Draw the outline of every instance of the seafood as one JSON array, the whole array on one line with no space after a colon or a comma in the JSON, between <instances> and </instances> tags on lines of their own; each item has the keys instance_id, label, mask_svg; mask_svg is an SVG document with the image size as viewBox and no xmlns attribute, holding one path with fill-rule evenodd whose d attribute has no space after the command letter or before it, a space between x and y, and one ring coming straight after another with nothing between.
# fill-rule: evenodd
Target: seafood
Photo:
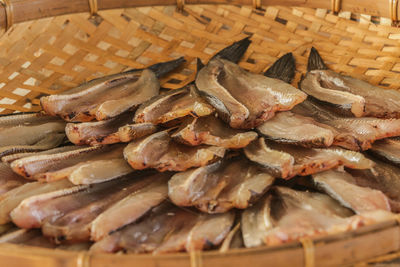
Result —
<instances>
[{"instance_id":1,"label":"seafood","mask_svg":"<svg viewBox=\"0 0 400 267\"><path fill-rule=\"evenodd\" d=\"M4 224L11 221L10 212L20 204L23 200L33 196L69 188L73 186L73 184L67 180L61 180L50 183L35 182L27 183L11 190L1 196L0 201L0 224Z\"/></svg>"},{"instance_id":2,"label":"seafood","mask_svg":"<svg viewBox=\"0 0 400 267\"><path fill-rule=\"evenodd\" d=\"M167 203L163 203L159 206L154 208L146 218L140 222L129 225L115 232L96 243L91 247L91 251L111 252L115 252L123 249L129 253L139 253L148 252L159 253L202 250L221 243L229 232L234 220L234 214L231 212L215 215L210 215L200 214L178 208Z\"/></svg>"},{"instance_id":3,"label":"seafood","mask_svg":"<svg viewBox=\"0 0 400 267\"><path fill-rule=\"evenodd\" d=\"M385 138L387 139L380 140L374 143L371 148L367 152L373 155L390 162L395 165L400 166L400 139L398 138Z\"/></svg>"},{"instance_id":4,"label":"seafood","mask_svg":"<svg viewBox=\"0 0 400 267\"><path fill-rule=\"evenodd\" d=\"M298 146L278 144L270 142L267 144L263 138L254 141L244 149L245 156L265 169L276 177L288 179L298 175L304 176L330 169L338 166L343 165L349 168L360 169L368 169L374 166L374 162L368 159L358 152L345 150L340 148L306 148L298 149Z\"/></svg>"},{"instance_id":5,"label":"seafood","mask_svg":"<svg viewBox=\"0 0 400 267\"><path fill-rule=\"evenodd\" d=\"M132 123L134 114L130 112L127 112L115 117L108 120L95 122L73 123L68 123L66 126L65 131L68 138L71 142L77 145L87 145L110 144L117 143L121 141L118 131L120 127Z\"/></svg>"},{"instance_id":6,"label":"seafood","mask_svg":"<svg viewBox=\"0 0 400 267\"><path fill-rule=\"evenodd\" d=\"M327 147L331 146L334 140L335 132L328 126L316 121L312 118L296 114L290 111L278 112L274 117L257 127L257 131L268 139L272 140L279 143L292 144L307 147Z\"/></svg>"},{"instance_id":7,"label":"seafood","mask_svg":"<svg viewBox=\"0 0 400 267\"><path fill-rule=\"evenodd\" d=\"M4 163L0 163L0 200L2 199L5 193L28 182L27 180L13 172L11 168L6 164Z\"/></svg>"},{"instance_id":8,"label":"seafood","mask_svg":"<svg viewBox=\"0 0 400 267\"><path fill-rule=\"evenodd\" d=\"M390 207L388 199L382 192L371 188L358 186L355 178L345 171L331 170L311 175L315 184L333 198L340 202L342 205L351 209L358 214L366 211L381 210L385 210L390 211Z\"/></svg>"},{"instance_id":9,"label":"seafood","mask_svg":"<svg viewBox=\"0 0 400 267\"><path fill-rule=\"evenodd\" d=\"M339 74L327 68L316 49L312 48L310 54L308 64L308 71L300 85L301 89L313 98L342 113L351 114L356 117L367 116L382 118L400 118L400 92L392 89L384 89L370 84L364 81L347 76Z\"/></svg>"},{"instance_id":10,"label":"seafood","mask_svg":"<svg viewBox=\"0 0 400 267\"><path fill-rule=\"evenodd\" d=\"M169 181L169 197L173 203L179 206L194 206L204 212L213 213L218 213L225 212L233 208L245 209L257 200L271 186L274 181L273 177L252 163L243 158L239 157L234 159L229 159L202 167L175 174Z\"/></svg>"},{"instance_id":11,"label":"seafood","mask_svg":"<svg viewBox=\"0 0 400 267\"><path fill-rule=\"evenodd\" d=\"M221 147L211 146L198 146L194 147L186 146L180 143L174 142L166 130L151 135L131 142L124 150L124 156L132 168L140 170L150 168L154 168L160 171L183 171L189 168L203 166L218 159L223 157L225 153L225 149Z\"/></svg>"},{"instance_id":12,"label":"seafood","mask_svg":"<svg viewBox=\"0 0 400 267\"><path fill-rule=\"evenodd\" d=\"M59 153L31 156L15 160L10 164L15 172L27 178L42 181L53 181L67 178L75 184L85 184L96 183L110 180L119 176L133 171L123 159L123 146L117 145L112 146L102 147L101 146L87 147Z\"/></svg>"},{"instance_id":13,"label":"seafood","mask_svg":"<svg viewBox=\"0 0 400 267\"><path fill-rule=\"evenodd\" d=\"M84 122L96 120L105 120L116 116L130 109L134 108L158 94L160 85L157 78L176 68L184 62L184 58L179 59L153 65L146 69L136 70L132 70L95 79L63 93L63 94L47 96L40 99L41 104L44 110L50 115L55 116L59 116L67 121L76 122Z\"/></svg>"},{"instance_id":14,"label":"seafood","mask_svg":"<svg viewBox=\"0 0 400 267\"><path fill-rule=\"evenodd\" d=\"M180 128L172 135L173 139L181 143L193 146L195 146L203 144L235 149L245 147L252 141L258 137L257 132L247 131L247 132L240 130L231 128L213 115L210 116L197 118L189 118L181 124Z\"/></svg>"},{"instance_id":15,"label":"seafood","mask_svg":"<svg viewBox=\"0 0 400 267\"><path fill-rule=\"evenodd\" d=\"M255 127L274 116L275 112L280 111L289 110L306 99L306 94L295 88L285 81L293 79L294 73L293 57L290 53L277 60L271 68L275 76L271 78L261 75L250 73L242 69L237 65L229 61L217 57L213 59L204 67L198 71L196 79L196 86L202 95L217 111L221 119L228 123L233 128L240 128L247 129ZM288 68L293 70L290 72L281 70ZM291 77L283 77L283 75L291 75ZM281 79L276 79L277 75Z\"/></svg>"},{"instance_id":16,"label":"seafood","mask_svg":"<svg viewBox=\"0 0 400 267\"><path fill-rule=\"evenodd\" d=\"M323 124L325 128L330 128L335 134L333 144L339 146L356 151L369 149L376 140L400 135L400 119L387 119L367 117L359 118L350 118L342 117L311 101L307 100L298 105L292 110L295 114L305 116L310 116L319 123Z\"/></svg>"}]
</instances>

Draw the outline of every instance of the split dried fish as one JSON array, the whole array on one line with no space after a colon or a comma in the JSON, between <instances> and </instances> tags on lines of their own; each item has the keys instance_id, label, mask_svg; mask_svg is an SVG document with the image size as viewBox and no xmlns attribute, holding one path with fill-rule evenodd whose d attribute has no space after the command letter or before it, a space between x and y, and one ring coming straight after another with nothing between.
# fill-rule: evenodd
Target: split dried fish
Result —
<instances>
[{"instance_id":1,"label":"split dried fish","mask_svg":"<svg viewBox=\"0 0 400 267\"><path fill-rule=\"evenodd\" d=\"M162 131L132 142L124 149L124 156L132 168L140 170L142 169L153 168L159 171L183 171L192 167L196 167L203 166L218 159L223 157L225 153L225 149L221 147L211 146L198 146L194 147L186 146L182 144L174 142L168 133L168 131Z\"/></svg>"},{"instance_id":2,"label":"split dried fish","mask_svg":"<svg viewBox=\"0 0 400 267\"><path fill-rule=\"evenodd\" d=\"M8 165L4 163L0 163L0 200L2 199L5 193L28 182L27 180L13 172L13 171Z\"/></svg>"},{"instance_id":3,"label":"split dried fish","mask_svg":"<svg viewBox=\"0 0 400 267\"><path fill-rule=\"evenodd\" d=\"M327 147L331 146L334 140L334 131L328 126L316 121L312 118L296 114L290 111L278 112L274 117L257 127L258 132L269 139L279 143L292 144L307 147Z\"/></svg>"},{"instance_id":4,"label":"split dried fish","mask_svg":"<svg viewBox=\"0 0 400 267\"><path fill-rule=\"evenodd\" d=\"M328 69L316 49L312 48L309 58L308 65L308 72L300 85L301 89L313 98L330 106L339 112L350 113L356 117L367 116L385 118L400 118L400 94L397 90L389 89L384 89L370 84L364 81L343 75L337 73Z\"/></svg>"},{"instance_id":5,"label":"split dried fish","mask_svg":"<svg viewBox=\"0 0 400 267\"><path fill-rule=\"evenodd\" d=\"M234 208L244 209L256 201L261 195L267 191L274 181L273 177L246 159L240 157L235 159L227 159L224 161L215 163L202 167L175 174L169 182L169 197L173 203L179 206L194 206L203 212L214 213L222 213Z\"/></svg>"},{"instance_id":6,"label":"split dried fish","mask_svg":"<svg viewBox=\"0 0 400 267\"><path fill-rule=\"evenodd\" d=\"M112 118L130 109L134 108L158 94L160 85L157 78L176 68L184 62L184 58L179 59L153 65L146 69L136 70L132 70L95 79L63 93L59 95L54 95L42 97L40 101L43 108L47 113L53 116L59 116L67 121L76 122L83 122L97 120L103 120Z\"/></svg>"},{"instance_id":7,"label":"split dried fish","mask_svg":"<svg viewBox=\"0 0 400 267\"><path fill-rule=\"evenodd\" d=\"M254 141L244 149L245 155L251 160L268 171L276 177L288 179L297 175L304 176L330 169L338 166L343 165L349 168L360 169L371 169L374 165L373 161L369 160L360 153L339 148L327 148L323 149L315 148L306 148L298 149L298 147L291 145L286 145L269 142L267 144L263 138L259 138L258 140Z\"/></svg>"},{"instance_id":8,"label":"split dried fish","mask_svg":"<svg viewBox=\"0 0 400 267\"><path fill-rule=\"evenodd\" d=\"M304 116L310 116L315 120L325 125L326 128L330 128L334 133L335 136L332 144L356 151L361 150L366 150L370 148L373 142L377 140L389 137L398 136L400 135L400 119L384 119L368 117L358 118L350 118L342 117L311 101L307 100L296 106L293 110L294 113Z\"/></svg>"},{"instance_id":9,"label":"split dried fish","mask_svg":"<svg viewBox=\"0 0 400 267\"><path fill-rule=\"evenodd\" d=\"M313 180L317 187L323 190L333 198L340 202L342 205L351 209L358 214L366 211L381 210L385 210L390 211L390 207L388 199L381 191L369 188L370 187L362 187L358 185L356 179L348 173L344 171L334 170L330 170L312 175Z\"/></svg>"},{"instance_id":10,"label":"split dried fish","mask_svg":"<svg viewBox=\"0 0 400 267\"><path fill-rule=\"evenodd\" d=\"M242 128L246 129L255 127L274 116L275 112L289 110L306 99L306 94L305 94L284 81L291 80L294 75L294 60L292 54L287 54L274 63L271 69L274 70L266 73L274 78L247 72L232 62L219 58L212 59L205 67L198 71L196 79L196 85L201 94L217 111L220 117L225 121L233 128ZM291 74L291 78L286 76ZM275 78L280 76L280 80ZM286 71L290 69L293 71Z\"/></svg>"},{"instance_id":11,"label":"split dried fish","mask_svg":"<svg viewBox=\"0 0 400 267\"><path fill-rule=\"evenodd\" d=\"M221 243L229 232L234 221L234 213L230 212L216 215L206 215L184 210L165 203L152 210L148 217L138 223L129 225L120 230L115 232L93 245L90 251L114 252L122 249L130 253L135 253L152 252L156 254L160 253L203 250Z\"/></svg>"},{"instance_id":12,"label":"split dried fish","mask_svg":"<svg viewBox=\"0 0 400 267\"><path fill-rule=\"evenodd\" d=\"M400 166L400 139L398 138L385 138L387 139L380 140L374 143L369 151L367 152L374 155L378 157L398 166Z\"/></svg>"},{"instance_id":13,"label":"split dried fish","mask_svg":"<svg viewBox=\"0 0 400 267\"><path fill-rule=\"evenodd\" d=\"M226 148L236 149L245 147L252 141L258 137L257 133L252 131L247 131L247 132L240 130L231 128L213 115L210 116L197 118L189 118L181 124L180 128L172 135L173 139L181 143L193 146L204 144L209 145L213 145Z\"/></svg>"}]
</instances>

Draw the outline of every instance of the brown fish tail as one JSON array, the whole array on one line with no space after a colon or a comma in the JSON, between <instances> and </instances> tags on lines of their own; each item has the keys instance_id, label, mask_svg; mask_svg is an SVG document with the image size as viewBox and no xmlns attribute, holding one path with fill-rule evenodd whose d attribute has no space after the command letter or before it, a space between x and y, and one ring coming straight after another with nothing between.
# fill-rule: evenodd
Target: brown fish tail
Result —
<instances>
[{"instance_id":1,"label":"brown fish tail","mask_svg":"<svg viewBox=\"0 0 400 267\"><path fill-rule=\"evenodd\" d=\"M235 63L238 63L244 54L251 43L250 36L236 42L220 51L215 55L211 58L211 60L217 57L228 60Z\"/></svg>"},{"instance_id":2,"label":"brown fish tail","mask_svg":"<svg viewBox=\"0 0 400 267\"><path fill-rule=\"evenodd\" d=\"M279 79L288 83L291 83L295 75L295 58L294 58L292 53L288 53L276 60L273 64L263 75L267 77Z\"/></svg>"},{"instance_id":3,"label":"brown fish tail","mask_svg":"<svg viewBox=\"0 0 400 267\"><path fill-rule=\"evenodd\" d=\"M326 70L328 69L320 55L318 51L313 47L312 46L310 53L308 61L307 69L308 71L317 70Z\"/></svg>"}]
</instances>

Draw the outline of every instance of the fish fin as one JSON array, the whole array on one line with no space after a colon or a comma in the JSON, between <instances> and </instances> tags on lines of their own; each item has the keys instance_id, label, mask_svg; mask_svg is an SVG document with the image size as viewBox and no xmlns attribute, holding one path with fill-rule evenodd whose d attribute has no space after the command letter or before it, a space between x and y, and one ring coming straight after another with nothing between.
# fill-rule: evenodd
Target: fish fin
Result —
<instances>
[{"instance_id":1,"label":"fish fin","mask_svg":"<svg viewBox=\"0 0 400 267\"><path fill-rule=\"evenodd\" d=\"M313 47L312 46L310 53L308 61L307 69L308 71L317 70L324 70L328 69L320 55L318 51Z\"/></svg>"},{"instance_id":2,"label":"fish fin","mask_svg":"<svg viewBox=\"0 0 400 267\"><path fill-rule=\"evenodd\" d=\"M273 64L264 74L264 76L268 76L267 77L279 79L288 83L291 83L295 75L295 58L294 58L292 53L288 53L276 60Z\"/></svg>"},{"instance_id":3,"label":"fish fin","mask_svg":"<svg viewBox=\"0 0 400 267\"><path fill-rule=\"evenodd\" d=\"M199 71L200 70L206 65L200 60L202 59L198 58L197 58L196 62L197 68L197 74Z\"/></svg>"},{"instance_id":4,"label":"fish fin","mask_svg":"<svg viewBox=\"0 0 400 267\"><path fill-rule=\"evenodd\" d=\"M154 72L158 78L164 75L180 66L183 63L187 61L183 58L185 57L180 57L180 58L173 60L165 62L155 64L147 68Z\"/></svg>"},{"instance_id":5,"label":"fish fin","mask_svg":"<svg viewBox=\"0 0 400 267\"><path fill-rule=\"evenodd\" d=\"M223 49L216 54L211 59L218 57L228 60L235 63L238 63L244 54L251 43L250 37L246 37L246 38L236 42L229 46Z\"/></svg>"}]
</instances>

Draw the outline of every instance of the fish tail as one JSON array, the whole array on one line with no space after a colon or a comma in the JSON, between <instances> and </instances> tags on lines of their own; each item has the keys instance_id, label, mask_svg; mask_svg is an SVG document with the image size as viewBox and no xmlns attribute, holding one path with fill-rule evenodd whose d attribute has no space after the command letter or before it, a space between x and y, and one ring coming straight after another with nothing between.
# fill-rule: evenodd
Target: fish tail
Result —
<instances>
[{"instance_id":1,"label":"fish tail","mask_svg":"<svg viewBox=\"0 0 400 267\"><path fill-rule=\"evenodd\" d=\"M205 65L201 60L200 58L197 58L196 63L197 68L197 72L198 74L199 70L201 70Z\"/></svg>"},{"instance_id":2,"label":"fish tail","mask_svg":"<svg viewBox=\"0 0 400 267\"><path fill-rule=\"evenodd\" d=\"M183 58L185 57L180 57L180 58L173 60L165 62L155 64L147 68L154 72L158 78L166 74L180 66L183 63L187 61Z\"/></svg>"},{"instance_id":3,"label":"fish tail","mask_svg":"<svg viewBox=\"0 0 400 267\"><path fill-rule=\"evenodd\" d=\"M246 37L246 38L236 42L229 46L223 49L211 58L213 59L219 57L230 61L236 63L238 63L244 54L251 43L250 37Z\"/></svg>"},{"instance_id":4,"label":"fish tail","mask_svg":"<svg viewBox=\"0 0 400 267\"><path fill-rule=\"evenodd\" d=\"M295 59L292 53L287 53L281 57L270 67L269 68L264 74L264 76L268 76L267 77L279 79L288 83L291 83L295 75L295 70L296 68L295 63Z\"/></svg>"},{"instance_id":5,"label":"fish tail","mask_svg":"<svg viewBox=\"0 0 400 267\"><path fill-rule=\"evenodd\" d=\"M310 53L308 61L307 69L308 71L317 70L324 70L328 69L320 55L318 51L313 47L312 46Z\"/></svg>"}]
</instances>

